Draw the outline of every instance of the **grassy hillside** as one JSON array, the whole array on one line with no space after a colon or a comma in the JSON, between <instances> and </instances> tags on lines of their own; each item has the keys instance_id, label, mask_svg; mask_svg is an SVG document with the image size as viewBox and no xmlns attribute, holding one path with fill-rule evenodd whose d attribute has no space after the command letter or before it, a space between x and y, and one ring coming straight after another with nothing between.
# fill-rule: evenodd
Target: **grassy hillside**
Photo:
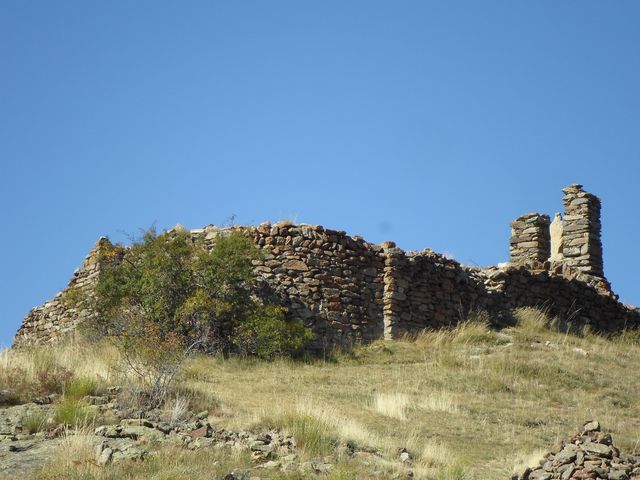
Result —
<instances>
[{"instance_id":1,"label":"grassy hillside","mask_svg":"<svg viewBox=\"0 0 640 480\"><path fill-rule=\"evenodd\" d=\"M287 479L302 478L406 478L409 469L417 479L504 479L533 462L556 441L572 434L585 420L598 419L624 452L640 452L640 375L636 364L640 353L638 338L628 333L611 340L592 334L577 336L555 331L544 314L537 310L523 309L516 312L519 324L499 331L491 330L482 318L474 318L452 330L427 332L404 341L382 341L334 355L331 360L265 362L242 359L192 358L184 368L167 409L180 410L188 399L192 411L208 410L212 425L237 430L273 427L294 435L302 460L325 459L334 466L332 472L320 475L261 470L258 477ZM39 479L121 479L208 479L252 464L247 452L218 449L193 452L175 447L160 447L161 453L143 462L101 467L95 465L93 447L81 432L66 437L47 467L33 477ZM96 352L75 346L51 356L49 363L82 370L82 377L109 386L118 381L116 351L105 347ZM27 379L38 381L38 359L31 354L6 353L0 361L0 391L16 365L22 365Z\"/></svg>"}]
</instances>

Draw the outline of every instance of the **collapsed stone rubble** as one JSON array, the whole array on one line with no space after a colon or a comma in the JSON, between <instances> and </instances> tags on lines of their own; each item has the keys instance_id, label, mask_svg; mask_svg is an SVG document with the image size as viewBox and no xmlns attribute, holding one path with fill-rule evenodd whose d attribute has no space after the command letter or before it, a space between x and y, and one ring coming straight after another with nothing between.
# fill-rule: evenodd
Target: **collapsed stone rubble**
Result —
<instances>
[{"instance_id":1,"label":"collapsed stone rubble","mask_svg":"<svg viewBox=\"0 0 640 480\"><path fill-rule=\"evenodd\" d=\"M614 444L611 435L601 431L600 424L596 421L589 421L584 424L580 432L569 439L557 444L544 457L536 468L527 468L522 474L513 476L511 480L584 480L589 479L612 480L630 480L640 478L640 456L622 453Z\"/></svg>"}]
</instances>

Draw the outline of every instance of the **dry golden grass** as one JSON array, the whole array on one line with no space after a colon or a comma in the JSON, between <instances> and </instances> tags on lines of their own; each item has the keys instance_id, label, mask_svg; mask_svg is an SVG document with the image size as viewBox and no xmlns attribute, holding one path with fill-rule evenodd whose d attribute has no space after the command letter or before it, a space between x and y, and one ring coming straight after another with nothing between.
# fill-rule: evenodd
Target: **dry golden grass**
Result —
<instances>
[{"instance_id":1,"label":"dry golden grass","mask_svg":"<svg viewBox=\"0 0 640 480\"><path fill-rule=\"evenodd\" d=\"M93 428L85 428L77 428L73 430L66 431L62 439L59 450L59 454L55 461L59 468L66 470L74 469L77 465L95 464L96 452L95 448L99 440L93 434Z\"/></svg>"},{"instance_id":2,"label":"dry golden grass","mask_svg":"<svg viewBox=\"0 0 640 480\"><path fill-rule=\"evenodd\" d=\"M396 461L398 448L407 448L416 460L415 470L426 478L451 478L504 479L528 457L548 448L556 440L570 435L587 419L596 418L612 432L618 445L631 453L639 442L640 406L636 400L640 394L640 375L635 367L635 360L640 352L637 336L630 333L611 340L587 333L580 337L553 330L553 320L537 309L522 309L516 312L519 325L499 331L492 330L484 320L464 323L453 329L424 332L412 340L375 343L341 355L332 362L299 363L282 360L268 363L198 357L189 364L182 379L183 386L195 392L214 392L225 414L213 417L218 424L237 429L267 417L272 419L285 411L309 414L324 421L328 435L343 440L350 438L379 450L391 462Z\"/></svg>"},{"instance_id":3,"label":"dry golden grass","mask_svg":"<svg viewBox=\"0 0 640 480\"><path fill-rule=\"evenodd\" d=\"M373 410L382 415L402 421L406 420L408 411L412 406L412 402L409 396L404 393L395 392L393 393L375 393L373 400Z\"/></svg>"},{"instance_id":4,"label":"dry golden grass","mask_svg":"<svg viewBox=\"0 0 640 480\"><path fill-rule=\"evenodd\" d=\"M58 345L37 347L18 350L8 350L0 351L0 390L6 389L13 394L15 402L29 401L35 396L53 393L61 393L72 378L76 381L92 383L99 389L118 382L117 368L120 358L117 350L106 343L92 345L78 339L70 338L68 342Z\"/></svg>"},{"instance_id":5,"label":"dry golden grass","mask_svg":"<svg viewBox=\"0 0 640 480\"><path fill-rule=\"evenodd\" d=\"M330 479L371 478L373 470L380 472L378 478L390 478L408 467L400 462L399 451L403 448L410 451L415 478L460 480L465 479L488 480L509 478L510 474L532 463L557 440L573 434L586 419L599 419L623 451L637 453L640 442L640 375L636 366L640 345L636 333L628 333L611 340L586 332L582 337L559 332L545 314L532 308L516 311L518 325L499 331L491 330L483 317L448 330L428 331L405 341L381 341L337 355L332 361L295 362L287 360L265 361L195 357L188 362L176 385L180 395L188 397L200 409L208 408L215 425L239 430L268 424L288 430L300 437L303 458L331 451L336 459L336 468ZM90 471L89 467L75 467L62 475L41 478L72 478L69 472L78 472L77 478L155 478L210 478L213 473L250 461L244 457L231 458L229 452L179 452L161 455L143 464ZM365 460L345 456L340 448L347 444L376 452ZM206 470L213 456L223 467Z\"/></svg>"},{"instance_id":6,"label":"dry golden grass","mask_svg":"<svg viewBox=\"0 0 640 480\"><path fill-rule=\"evenodd\" d=\"M417 407L428 412L443 412L451 414L457 413L459 409L456 401L450 392L442 391L436 391L432 392L427 392L418 400Z\"/></svg>"}]
</instances>

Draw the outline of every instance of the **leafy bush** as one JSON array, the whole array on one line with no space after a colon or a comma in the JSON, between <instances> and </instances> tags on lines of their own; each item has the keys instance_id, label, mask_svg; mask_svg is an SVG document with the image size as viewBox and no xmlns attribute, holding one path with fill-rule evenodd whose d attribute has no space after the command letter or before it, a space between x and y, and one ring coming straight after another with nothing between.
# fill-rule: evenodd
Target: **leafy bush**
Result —
<instances>
[{"instance_id":1,"label":"leafy bush","mask_svg":"<svg viewBox=\"0 0 640 480\"><path fill-rule=\"evenodd\" d=\"M238 352L246 356L253 355L261 358L268 359L278 356L291 356L300 351L313 337L312 332L301 323L283 320L285 309L279 307L266 307L250 314L246 320L237 326L232 335L233 341L237 348Z\"/></svg>"},{"instance_id":2,"label":"leafy bush","mask_svg":"<svg viewBox=\"0 0 640 480\"><path fill-rule=\"evenodd\" d=\"M256 355L267 358L277 355L290 355L300 350L311 338L309 330L300 323L285 320L285 310L257 302L252 294L255 281L252 262L260 257L261 252L249 238L239 232L219 235L211 249L196 241L185 230L175 230L159 235L150 229L128 249L118 246L105 246L101 253L101 272L96 289L97 328L114 340L121 351L129 372L133 372L135 383L153 406L160 406L166 397L169 387L184 359L195 350L220 353L226 357L233 353Z\"/></svg>"}]
</instances>

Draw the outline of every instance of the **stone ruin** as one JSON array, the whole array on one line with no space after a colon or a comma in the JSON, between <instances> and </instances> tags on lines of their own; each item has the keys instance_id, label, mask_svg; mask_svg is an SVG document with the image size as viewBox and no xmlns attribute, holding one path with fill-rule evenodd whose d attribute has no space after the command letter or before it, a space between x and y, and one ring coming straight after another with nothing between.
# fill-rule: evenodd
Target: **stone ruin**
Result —
<instances>
[{"instance_id":1,"label":"stone ruin","mask_svg":"<svg viewBox=\"0 0 640 480\"><path fill-rule=\"evenodd\" d=\"M257 295L286 307L292 318L302 320L315 334L314 348L318 350L416 333L426 328L446 327L464 320L469 312L485 310L497 321L507 321L513 308L531 306L543 307L568 325L587 326L596 331L613 332L640 326L640 309L621 304L604 276L600 235L600 202L597 197L584 191L580 185L571 185L564 189L564 216L557 215L552 223L548 216L535 213L522 216L513 222L510 244L510 262L501 266L484 268L466 266L428 249L421 252L405 252L389 241L377 246L361 238L319 226L266 222L258 226L232 227L207 227L189 231L193 239L201 239L210 247L218 236L237 230L251 237L264 252L263 259L253 264L258 279ZM52 342L93 317L89 302L73 300L90 298L100 270L99 251L110 241L102 237L90 252L65 289L49 301L29 312L16 335L14 345L18 347Z\"/></svg>"},{"instance_id":2,"label":"stone ruin","mask_svg":"<svg viewBox=\"0 0 640 480\"><path fill-rule=\"evenodd\" d=\"M549 269L562 272L566 277L576 277L599 288L604 294L611 293L611 288L604 275L601 236L601 223L600 219L601 205L600 199L594 195L583 190L582 185L572 184L563 189L564 216L557 212L551 224L549 216L537 213L531 213L520 217L511 224L512 234L510 245L510 262L514 264L526 264L535 269Z\"/></svg>"}]
</instances>

